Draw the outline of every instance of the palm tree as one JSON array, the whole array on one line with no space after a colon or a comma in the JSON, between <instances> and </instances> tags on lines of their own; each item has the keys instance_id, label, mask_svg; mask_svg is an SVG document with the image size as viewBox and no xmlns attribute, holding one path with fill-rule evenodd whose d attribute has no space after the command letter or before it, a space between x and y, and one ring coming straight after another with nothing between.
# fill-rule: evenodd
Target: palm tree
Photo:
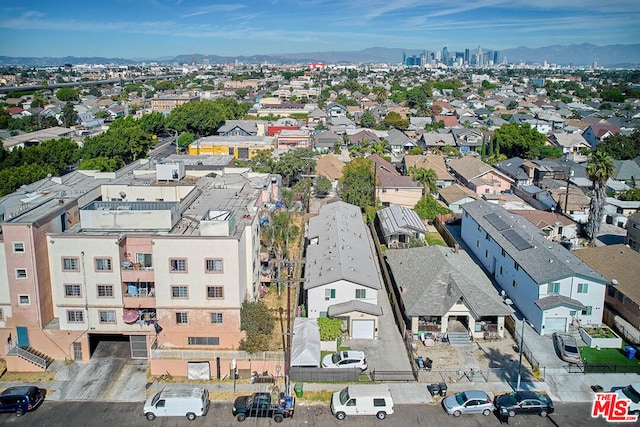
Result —
<instances>
[{"instance_id":1,"label":"palm tree","mask_svg":"<svg viewBox=\"0 0 640 427\"><path fill-rule=\"evenodd\" d=\"M436 180L437 182L437 175L433 169L429 169L419 168L413 166L409 168L409 173L415 181L422 183L424 187L425 194L434 193L437 191Z\"/></svg>"},{"instance_id":2,"label":"palm tree","mask_svg":"<svg viewBox=\"0 0 640 427\"><path fill-rule=\"evenodd\" d=\"M586 226L586 233L592 246L600 229L603 214L606 195L606 182L614 174L614 167L613 160L603 151L597 150L592 155L587 166L587 173L588 177L592 182L592 192L589 210L588 220Z\"/></svg>"}]
</instances>

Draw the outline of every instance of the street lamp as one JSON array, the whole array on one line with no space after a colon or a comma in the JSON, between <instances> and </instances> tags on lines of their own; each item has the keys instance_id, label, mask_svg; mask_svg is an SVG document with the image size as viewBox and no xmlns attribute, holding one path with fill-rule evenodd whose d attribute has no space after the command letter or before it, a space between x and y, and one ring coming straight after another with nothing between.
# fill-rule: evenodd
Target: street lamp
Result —
<instances>
[{"instance_id":1,"label":"street lamp","mask_svg":"<svg viewBox=\"0 0 640 427\"><path fill-rule=\"evenodd\" d=\"M523 350L524 332L524 327L526 320L523 316L522 322L521 335L521 337L519 347L520 353L519 358L519 362L518 373L516 391L520 390L521 381L522 361Z\"/></svg>"}]
</instances>

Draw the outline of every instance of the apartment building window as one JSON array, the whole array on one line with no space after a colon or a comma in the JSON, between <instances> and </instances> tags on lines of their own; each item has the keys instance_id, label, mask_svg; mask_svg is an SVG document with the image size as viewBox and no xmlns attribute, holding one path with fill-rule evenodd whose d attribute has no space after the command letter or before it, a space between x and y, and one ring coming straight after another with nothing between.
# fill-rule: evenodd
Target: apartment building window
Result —
<instances>
[{"instance_id":1,"label":"apartment building window","mask_svg":"<svg viewBox=\"0 0 640 427\"><path fill-rule=\"evenodd\" d=\"M150 253L136 253L136 255L135 259L137 264L140 264L141 267L152 267L153 265L152 258L152 254Z\"/></svg>"},{"instance_id":2,"label":"apartment building window","mask_svg":"<svg viewBox=\"0 0 640 427\"><path fill-rule=\"evenodd\" d=\"M488 254L488 250L485 250L485 258L488 258L489 252Z\"/></svg>"},{"instance_id":3,"label":"apartment building window","mask_svg":"<svg viewBox=\"0 0 640 427\"><path fill-rule=\"evenodd\" d=\"M170 259L170 270L173 272L186 272L187 270L187 260L184 258L173 258L175 259Z\"/></svg>"},{"instance_id":4,"label":"apartment building window","mask_svg":"<svg viewBox=\"0 0 640 427\"><path fill-rule=\"evenodd\" d=\"M67 310L67 321L70 323L83 323L84 321L84 314L82 310Z\"/></svg>"},{"instance_id":5,"label":"apartment building window","mask_svg":"<svg viewBox=\"0 0 640 427\"><path fill-rule=\"evenodd\" d=\"M65 292L65 296L68 297L80 297L81 295L81 286L78 284L67 284L69 285L64 285Z\"/></svg>"},{"instance_id":6,"label":"apartment building window","mask_svg":"<svg viewBox=\"0 0 640 427\"><path fill-rule=\"evenodd\" d=\"M112 270L112 266L111 259L109 258L96 258L95 261L95 269L98 271L110 271Z\"/></svg>"},{"instance_id":7,"label":"apartment building window","mask_svg":"<svg viewBox=\"0 0 640 427\"><path fill-rule=\"evenodd\" d=\"M210 317L212 325L213 324L222 324L223 322L223 313L215 312L213 313L211 313L211 317Z\"/></svg>"},{"instance_id":8,"label":"apartment building window","mask_svg":"<svg viewBox=\"0 0 640 427\"><path fill-rule=\"evenodd\" d=\"M480 243L478 239L476 242L476 247L480 248L478 247L480 247Z\"/></svg>"},{"instance_id":9,"label":"apartment building window","mask_svg":"<svg viewBox=\"0 0 640 427\"><path fill-rule=\"evenodd\" d=\"M62 258L62 267L63 271L79 271L79 259L76 257L64 257L66 258Z\"/></svg>"},{"instance_id":10,"label":"apartment building window","mask_svg":"<svg viewBox=\"0 0 640 427\"><path fill-rule=\"evenodd\" d=\"M365 299L366 297L366 289L356 289L355 292L355 298L358 299Z\"/></svg>"},{"instance_id":11,"label":"apartment building window","mask_svg":"<svg viewBox=\"0 0 640 427\"><path fill-rule=\"evenodd\" d=\"M111 298L114 296L113 289L113 285L97 285L97 295L98 297L107 298Z\"/></svg>"},{"instance_id":12,"label":"apartment building window","mask_svg":"<svg viewBox=\"0 0 640 427\"><path fill-rule=\"evenodd\" d=\"M485 238L486 240L490 240L490 236L488 232L485 233Z\"/></svg>"},{"instance_id":13,"label":"apartment building window","mask_svg":"<svg viewBox=\"0 0 640 427\"><path fill-rule=\"evenodd\" d=\"M586 283L580 283L582 284L578 284L578 293L588 293L588 284Z\"/></svg>"},{"instance_id":14,"label":"apartment building window","mask_svg":"<svg viewBox=\"0 0 640 427\"><path fill-rule=\"evenodd\" d=\"M110 311L99 311L99 321L100 323L111 324L115 324L116 322L116 316L115 311L114 311L108 310Z\"/></svg>"},{"instance_id":15,"label":"apartment building window","mask_svg":"<svg viewBox=\"0 0 640 427\"><path fill-rule=\"evenodd\" d=\"M206 272L209 273L221 273L223 270L223 263L222 259L208 259L204 262L206 262Z\"/></svg>"},{"instance_id":16,"label":"apartment building window","mask_svg":"<svg viewBox=\"0 0 640 427\"><path fill-rule=\"evenodd\" d=\"M4 309L2 308L0 308L0 321L4 321L5 319L4 313Z\"/></svg>"},{"instance_id":17,"label":"apartment building window","mask_svg":"<svg viewBox=\"0 0 640 427\"><path fill-rule=\"evenodd\" d=\"M28 295L18 295L18 301L19 305L30 305L30 296Z\"/></svg>"},{"instance_id":18,"label":"apartment building window","mask_svg":"<svg viewBox=\"0 0 640 427\"><path fill-rule=\"evenodd\" d=\"M220 299L224 298L224 290L223 286L208 286L207 289L207 298L212 299Z\"/></svg>"},{"instance_id":19,"label":"apartment building window","mask_svg":"<svg viewBox=\"0 0 640 427\"><path fill-rule=\"evenodd\" d=\"M616 291L616 289L612 286L608 286L607 288L607 292L608 296L613 297L615 297Z\"/></svg>"},{"instance_id":20,"label":"apartment building window","mask_svg":"<svg viewBox=\"0 0 640 427\"><path fill-rule=\"evenodd\" d=\"M336 290L334 289L325 289L325 300L335 299L336 295Z\"/></svg>"},{"instance_id":21,"label":"apartment building window","mask_svg":"<svg viewBox=\"0 0 640 427\"><path fill-rule=\"evenodd\" d=\"M188 345L215 345L215 346L219 345L219 337L188 337Z\"/></svg>"},{"instance_id":22,"label":"apartment building window","mask_svg":"<svg viewBox=\"0 0 640 427\"><path fill-rule=\"evenodd\" d=\"M24 244L23 242L14 242L13 245L13 252L16 253L24 253L25 249Z\"/></svg>"},{"instance_id":23,"label":"apartment building window","mask_svg":"<svg viewBox=\"0 0 640 427\"><path fill-rule=\"evenodd\" d=\"M498 271L500 271L500 275L503 275L503 266L500 266L500 270Z\"/></svg>"},{"instance_id":24,"label":"apartment building window","mask_svg":"<svg viewBox=\"0 0 640 427\"><path fill-rule=\"evenodd\" d=\"M187 324L188 322L188 313L186 312L176 312L176 323L179 324Z\"/></svg>"},{"instance_id":25,"label":"apartment building window","mask_svg":"<svg viewBox=\"0 0 640 427\"><path fill-rule=\"evenodd\" d=\"M501 253L502 257L505 257L506 255L506 251L503 249L501 249Z\"/></svg>"},{"instance_id":26,"label":"apartment building window","mask_svg":"<svg viewBox=\"0 0 640 427\"><path fill-rule=\"evenodd\" d=\"M183 285L178 285L180 286L172 286L171 288L172 298L188 298L188 287Z\"/></svg>"},{"instance_id":27,"label":"apartment building window","mask_svg":"<svg viewBox=\"0 0 640 427\"><path fill-rule=\"evenodd\" d=\"M481 226L478 224L477 228L479 232L480 230L481 232Z\"/></svg>"},{"instance_id":28,"label":"apartment building window","mask_svg":"<svg viewBox=\"0 0 640 427\"><path fill-rule=\"evenodd\" d=\"M560 283L549 283L548 285L547 294L557 294L559 293L559 289Z\"/></svg>"},{"instance_id":29,"label":"apartment building window","mask_svg":"<svg viewBox=\"0 0 640 427\"><path fill-rule=\"evenodd\" d=\"M517 272L520 268L519 264L515 261L514 262L514 268Z\"/></svg>"},{"instance_id":30,"label":"apartment building window","mask_svg":"<svg viewBox=\"0 0 640 427\"><path fill-rule=\"evenodd\" d=\"M517 284L516 280L513 280L512 282L512 286L515 288L517 288Z\"/></svg>"},{"instance_id":31,"label":"apartment building window","mask_svg":"<svg viewBox=\"0 0 640 427\"><path fill-rule=\"evenodd\" d=\"M582 315L586 315L588 316L592 315L592 306L588 306L583 310L582 311Z\"/></svg>"},{"instance_id":32,"label":"apartment building window","mask_svg":"<svg viewBox=\"0 0 640 427\"><path fill-rule=\"evenodd\" d=\"M619 301L622 302L624 301L624 294L622 292L618 291L617 290L617 294L616 296Z\"/></svg>"},{"instance_id":33,"label":"apartment building window","mask_svg":"<svg viewBox=\"0 0 640 427\"><path fill-rule=\"evenodd\" d=\"M27 273L26 269L21 268L15 270L16 278L17 279L27 279Z\"/></svg>"}]
</instances>

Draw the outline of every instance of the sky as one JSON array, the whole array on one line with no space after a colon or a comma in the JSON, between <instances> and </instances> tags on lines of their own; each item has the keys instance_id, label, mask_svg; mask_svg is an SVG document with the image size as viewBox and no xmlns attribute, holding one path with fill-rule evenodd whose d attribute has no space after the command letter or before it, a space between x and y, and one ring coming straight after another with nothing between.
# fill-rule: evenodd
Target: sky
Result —
<instances>
[{"instance_id":1,"label":"sky","mask_svg":"<svg viewBox=\"0 0 640 427\"><path fill-rule=\"evenodd\" d=\"M561 44L591 43L597 45L640 43L640 0L311 0L65 0L61 1L41 0L0 0L0 56L30 56L40 57L89 56L135 59L160 59L182 54L201 54L227 56L336 51L350 51L379 47L437 51L446 46L450 52L478 48L500 50L522 46L533 48Z\"/></svg>"}]
</instances>

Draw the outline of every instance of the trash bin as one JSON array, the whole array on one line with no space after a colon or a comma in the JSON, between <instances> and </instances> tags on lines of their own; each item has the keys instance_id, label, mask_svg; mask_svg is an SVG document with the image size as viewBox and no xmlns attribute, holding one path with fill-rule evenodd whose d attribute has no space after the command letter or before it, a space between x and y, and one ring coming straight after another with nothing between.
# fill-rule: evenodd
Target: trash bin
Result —
<instances>
[{"instance_id":1,"label":"trash bin","mask_svg":"<svg viewBox=\"0 0 640 427\"><path fill-rule=\"evenodd\" d=\"M295 384L294 388L296 396L296 397L301 398L303 395L303 383L300 382Z\"/></svg>"},{"instance_id":2,"label":"trash bin","mask_svg":"<svg viewBox=\"0 0 640 427\"><path fill-rule=\"evenodd\" d=\"M625 346L625 354L626 358L630 360L634 359L637 351L634 347L630 346Z\"/></svg>"},{"instance_id":3,"label":"trash bin","mask_svg":"<svg viewBox=\"0 0 640 427\"><path fill-rule=\"evenodd\" d=\"M440 389L439 384L431 384L428 388L430 392L432 397L437 397L440 393Z\"/></svg>"},{"instance_id":4,"label":"trash bin","mask_svg":"<svg viewBox=\"0 0 640 427\"><path fill-rule=\"evenodd\" d=\"M440 383L439 386L440 392L440 396L445 397L447 394L448 387L447 387L446 383Z\"/></svg>"}]
</instances>

